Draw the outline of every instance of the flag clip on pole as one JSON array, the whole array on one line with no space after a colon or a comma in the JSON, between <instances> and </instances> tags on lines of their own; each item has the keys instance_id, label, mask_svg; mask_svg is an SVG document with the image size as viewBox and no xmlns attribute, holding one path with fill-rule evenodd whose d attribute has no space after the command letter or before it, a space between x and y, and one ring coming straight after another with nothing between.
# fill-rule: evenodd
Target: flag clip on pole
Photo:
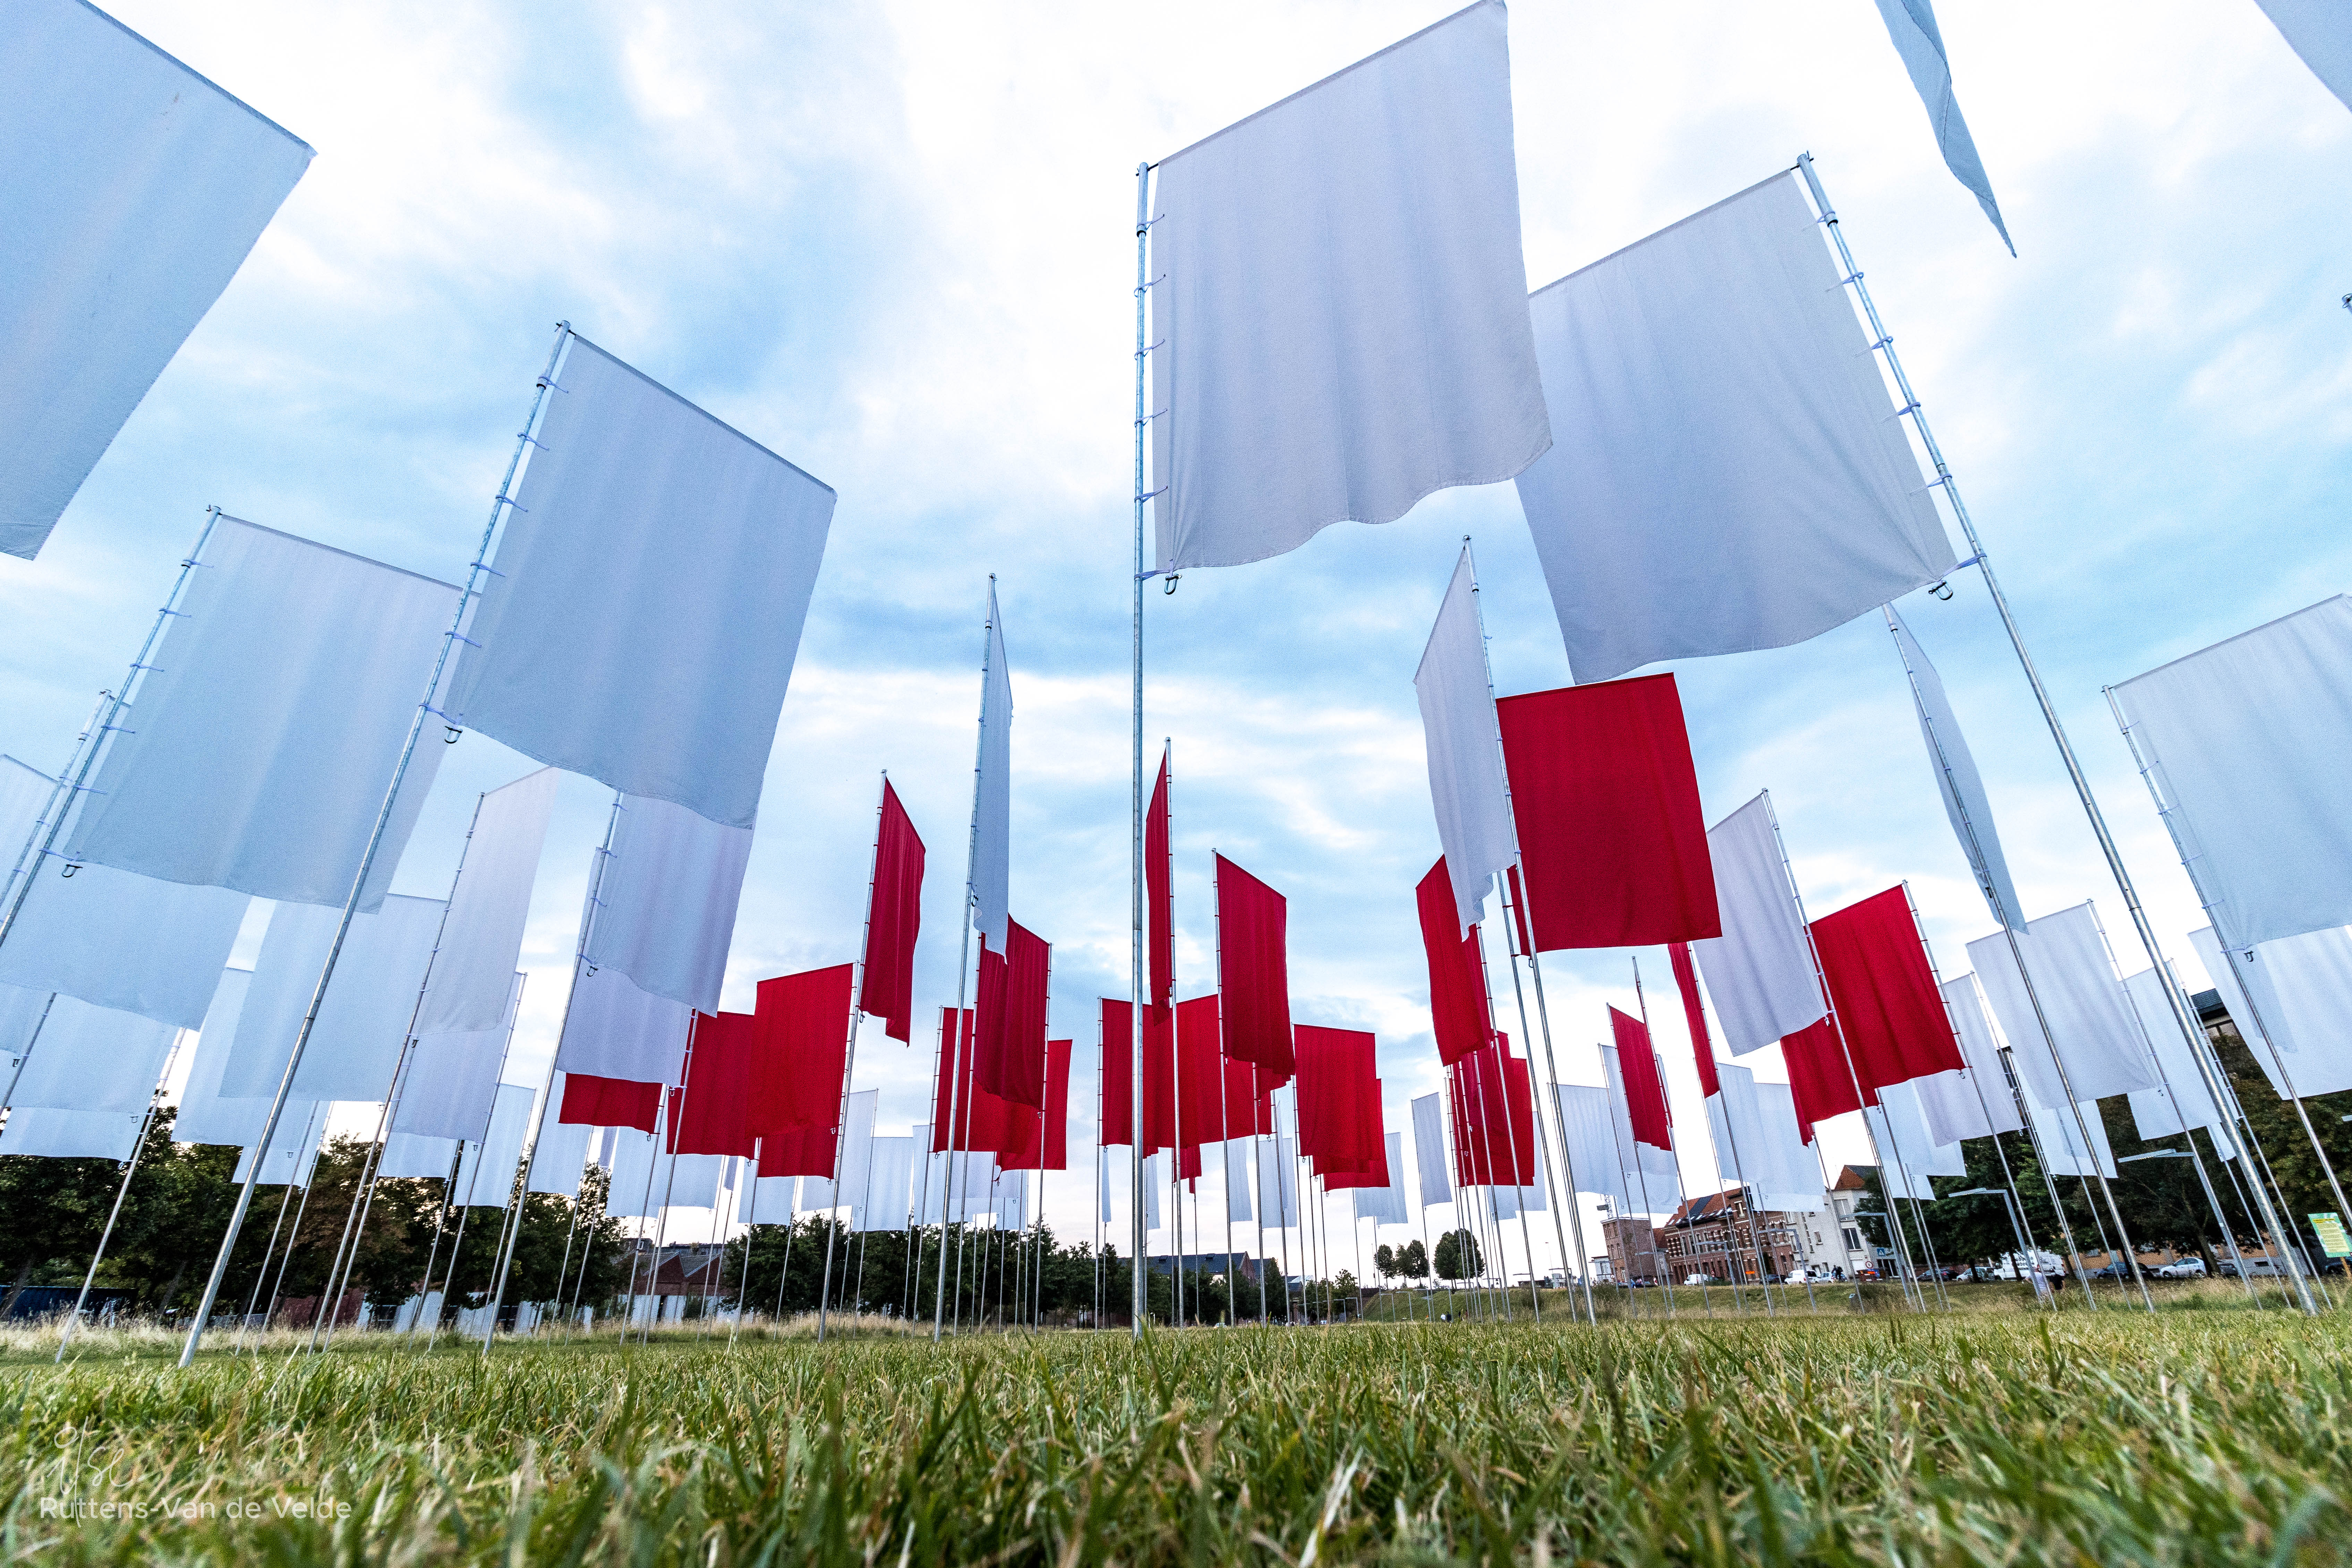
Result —
<instances>
[{"instance_id":1,"label":"flag clip on pole","mask_svg":"<svg viewBox=\"0 0 2352 1568\"><path fill-rule=\"evenodd\" d=\"M546 372L541 377L531 410L487 522L456 612L417 707L341 913L337 931L259 1134L259 1145L266 1152L282 1114L359 904L373 872L405 775L482 576L512 490L513 480L544 407L546 392L572 331L568 323L559 323ZM194 1361L252 1198L261 1162L257 1160L238 1194L178 1363L184 1368Z\"/></svg>"},{"instance_id":2,"label":"flag clip on pole","mask_svg":"<svg viewBox=\"0 0 2352 1568\"><path fill-rule=\"evenodd\" d=\"M1150 221L1149 208L1151 163L1145 162L1137 166L1133 463L1132 700L1131 856L1131 1338L1141 1338L1148 1309L1148 1290L1144 1269L1145 1205L1142 1145L1144 1060L1145 940L1143 732L1143 615L1145 572L1144 531L1146 498L1146 397L1148 273Z\"/></svg>"}]
</instances>

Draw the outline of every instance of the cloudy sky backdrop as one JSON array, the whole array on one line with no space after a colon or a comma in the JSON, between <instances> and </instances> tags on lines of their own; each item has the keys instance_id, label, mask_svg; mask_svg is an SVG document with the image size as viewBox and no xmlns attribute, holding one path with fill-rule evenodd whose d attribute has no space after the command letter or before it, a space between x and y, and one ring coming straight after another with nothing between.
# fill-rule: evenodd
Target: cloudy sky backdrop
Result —
<instances>
[{"instance_id":1,"label":"cloudy sky backdrop","mask_svg":"<svg viewBox=\"0 0 2352 1568\"><path fill-rule=\"evenodd\" d=\"M100 463L38 563L0 562L0 751L55 768L100 688L117 679L209 504L413 570L455 579L469 556L559 318L828 481L841 501L772 762L726 1001L748 1008L756 977L854 955L879 771L888 768L931 849L918 995L950 1000L985 584L997 574L1015 681L1013 910L1055 944L1054 1032L1093 1043L1095 996L1125 990L1133 170L1448 13L1448 0L1099 6L241 4L118 0L113 14L311 142L319 156L244 268ZM2166 941L2192 981L2194 901L2108 716L2100 686L2342 589L2352 553L2352 121L2248 1L1950 5L1942 19L1961 99L2021 254L2013 260L1940 162L1920 106L1868 0L1630 7L1522 0L1510 26L1529 283L1542 285L1812 153ZM1209 856L1220 848L1290 895L1293 994L1299 1020L1377 1030L1391 1130L1436 1079L1411 887L1437 851L1410 680L1461 534L1476 537L1498 690L1565 682L1560 640L1510 486L1442 493L1387 528L1336 527L1281 561L1192 575L1150 604L1148 732L1175 743L1180 994L1213 984ZM1867 618L1797 648L1677 665L1710 820L1769 786L1815 913L1908 878L1947 974L1989 922L1943 820L1889 639ZM1951 601L1905 605L1969 727L2031 912L2095 898L2126 970L2145 964L1977 576L1963 573ZM535 907L515 1079L551 1050L602 791L567 780ZM457 745L399 878L402 891L444 894L474 796L529 764L477 735ZM1548 964L1564 1076L1594 1082L1604 1003L1632 1004L1628 955L1594 952ZM1663 952L1641 954L1696 1186L1713 1171ZM874 1031L857 1063L892 1132L922 1116L931 1059ZM1064 1232L1092 1226L1076 1169L1051 1209Z\"/></svg>"}]
</instances>

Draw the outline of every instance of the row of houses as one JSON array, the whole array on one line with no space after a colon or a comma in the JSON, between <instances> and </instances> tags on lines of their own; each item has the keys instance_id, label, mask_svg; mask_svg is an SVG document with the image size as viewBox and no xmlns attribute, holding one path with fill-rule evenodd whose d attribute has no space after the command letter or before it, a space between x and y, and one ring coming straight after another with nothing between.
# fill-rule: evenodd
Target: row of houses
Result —
<instances>
[{"instance_id":1,"label":"row of houses","mask_svg":"<svg viewBox=\"0 0 2352 1568\"><path fill-rule=\"evenodd\" d=\"M1745 1188L1689 1198L1661 1226L1637 1215L1606 1220L1609 1276L1616 1280L1685 1281L1696 1275L1727 1282L1754 1282L1764 1268L1775 1279L1785 1279L1801 1268L1840 1279L1878 1271L1887 1250L1872 1242L1856 1215L1870 1192L1860 1168L1847 1164L1827 1192L1824 1208L1817 1213L1767 1210L1750 1213Z\"/></svg>"}]
</instances>

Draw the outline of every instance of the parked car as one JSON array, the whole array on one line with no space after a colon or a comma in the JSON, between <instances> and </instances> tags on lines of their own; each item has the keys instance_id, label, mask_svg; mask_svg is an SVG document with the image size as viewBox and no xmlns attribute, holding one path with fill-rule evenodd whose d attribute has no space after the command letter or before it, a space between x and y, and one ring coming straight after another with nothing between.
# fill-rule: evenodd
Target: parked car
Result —
<instances>
[{"instance_id":1,"label":"parked car","mask_svg":"<svg viewBox=\"0 0 2352 1568\"><path fill-rule=\"evenodd\" d=\"M2085 1278L2094 1281L2125 1281L2133 1278L2133 1272L2129 1264L2123 1260L2117 1260L2097 1268L2087 1271Z\"/></svg>"},{"instance_id":2,"label":"parked car","mask_svg":"<svg viewBox=\"0 0 2352 1568\"><path fill-rule=\"evenodd\" d=\"M2201 1258L2183 1258L2155 1268L2153 1272L2156 1277L2168 1279L2204 1279L2208 1272Z\"/></svg>"},{"instance_id":3,"label":"parked car","mask_svg":"<svg viewBox=\"0 0 2352 1568\"><path fill-rule=\"evenodd\" d=\"M2288 1272L2279 1260L2265 1257L2256 1256L2244 1258L2244 1276L2252 1278L2287 1278ZM2222 1260L2218 1263L2217 1273L2222 1278L2235 1279L2240 1277L2239 1266L2233 1260Z\"/></svg>"},{"instance_id":4,"label":"parked car","mask_svg":"<svg viewBox=\"0 0 2352 1568\"><path fill-rule=\"evenodd\" d=\"M1711 1276L1703 1272L1694 1271L1686 1276L1683 1283L1686 1287L1706 1287L1719 1282Z\"/></svg>"}]
</instances>

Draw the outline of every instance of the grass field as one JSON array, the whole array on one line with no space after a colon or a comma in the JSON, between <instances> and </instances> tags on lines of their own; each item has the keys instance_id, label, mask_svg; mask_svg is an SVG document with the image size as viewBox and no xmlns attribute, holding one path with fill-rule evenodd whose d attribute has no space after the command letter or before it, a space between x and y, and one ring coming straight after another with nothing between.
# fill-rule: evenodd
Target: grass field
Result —
<instances>
[{"instance_id":1,"label":"grass field","mask_svg":"<svg viewBox=\"0 0 2352 1568\"><path fill-rule=\"evenodd\" d=\"M501 1344L492 1361L446 1340L431 1355L363 1341L315 1358L213 1355L183 1374L161 1334L87 1335L60 1369L41 1335L0 1342L7 1554L50 1563L135 1561L725 1564L871 1563L2312 1563L2352 1561L2352 1318L2246 1312L2223 1295L2184 1297L2166 1314L1892 1313L1496 1324L1381 1324L1297 1330L989 1336L950 1344L874 1331L817 1346L803 1337Z\"/></svg>"}]
</instances>

